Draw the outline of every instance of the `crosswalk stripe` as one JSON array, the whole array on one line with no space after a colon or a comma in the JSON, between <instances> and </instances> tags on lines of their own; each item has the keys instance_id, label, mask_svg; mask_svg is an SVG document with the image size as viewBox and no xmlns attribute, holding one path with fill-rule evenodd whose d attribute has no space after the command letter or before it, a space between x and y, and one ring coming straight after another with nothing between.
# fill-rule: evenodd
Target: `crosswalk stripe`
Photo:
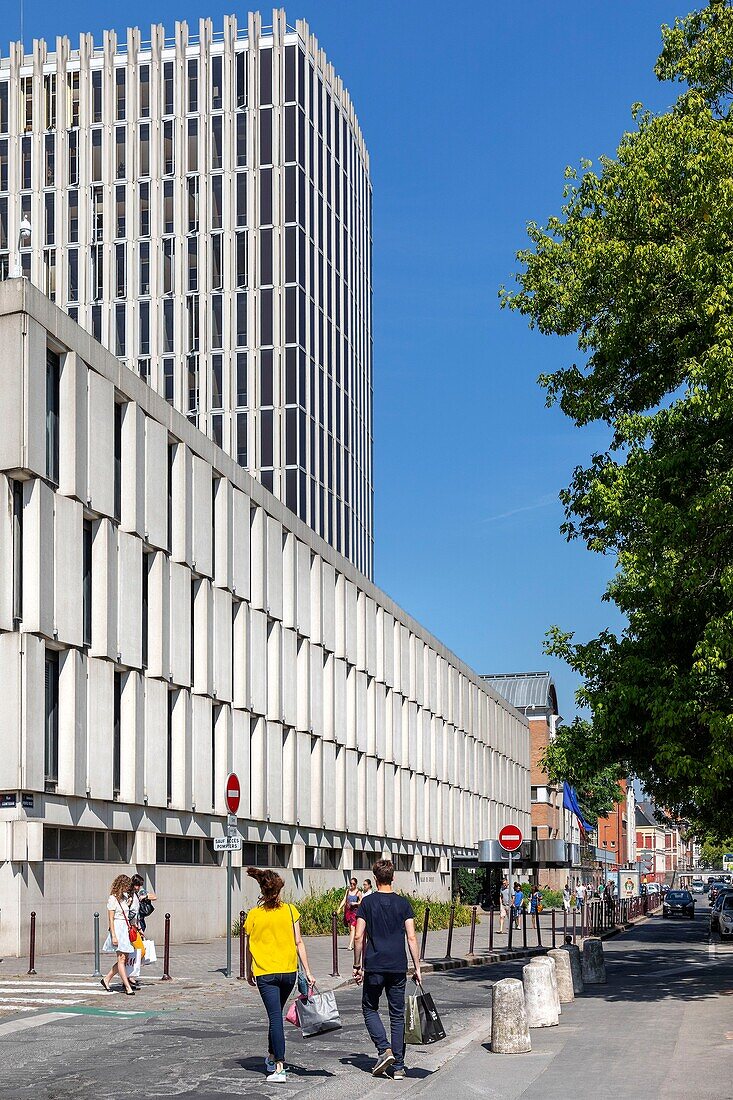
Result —
<instances>
[{"instance_id":1,"label":"crosswalk stripe","mask_svg":"<svg viewBox=\"0 0 733 1100\"><path fill-rule=\"evenodd\" d=\"M34 996L37 994L47 995L78 996L107 997L111 995L100 988L85 990L72 990L62 987L46 987L35 990L31 989L6 989L0 986L0 1000L8 996L13 997L22 996Z\"/></svg>"},{"instance_id":2,"label":"crosswalk stripe","mask_svg":"<svg viewBox=\"0 0 733 1100\"><path fill-rule=\"evenodd\" d=\"M0 979L0 988L10 987L27 989L40 988L47 988L84 989L98 991L99 988L98 983L86 982L63 982L60 978L53 981L21 980L6 979Z\"/></svg>"},{"instance_id":3,"label":"crosswalk stripe","mask_svg":"<svg viewBox=\"0 0 733 1100\"><path fill-rule=\"evenodd\" d=\"M74 1005L82 1002L78 999L50 998L45 997L43 998L33 998L33 1005ZM10 1006L23 1005L28 1003L27 999L20 1001L15 1001L11 999L2 999L0 1003L4 1008Z\"/></svg>"}]
</instances>

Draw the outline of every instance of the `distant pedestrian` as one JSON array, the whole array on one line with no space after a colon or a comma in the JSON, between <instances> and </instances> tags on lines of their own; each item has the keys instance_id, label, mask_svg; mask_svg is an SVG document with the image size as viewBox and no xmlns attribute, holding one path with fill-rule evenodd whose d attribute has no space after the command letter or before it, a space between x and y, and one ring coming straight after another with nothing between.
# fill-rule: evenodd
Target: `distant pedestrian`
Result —
<instances>
[{"instance_id":1,"label":"distant pedestrian","mask_svg":"<svg viewBox=\"0 0 733 1100\"><path fill-rule=\"evenodd\" d=\"M586 895L586 888L584 884L581 880L578 880L576 888L576 903L578 908L582 909L583 907Z\"/></svg>"},{"instance_id":2,"label":"distant pedestrian","mask_svg":"<svg viewBox=\"0 0 733 1100\"><path fill-rule=\"evenodd\" d=\"M564 913L569 913L571 905L571 895L569 883L566 881L562 894L562 904Z\"/></svg>"},{"instance_id":3,"label":"distant pedestrian","mask_svg":"<svg viewBox=\"0 0 733 1100\"><path fill-rule=\"evenodd\" d=\"M146 927L146 919L152 910L152 903L157 901L157 894L145 890L143 877L136 873L131 878L132 891L130 902L130 922L139 928L143 938ZM140 978L142 958L142 948L137 948L134 954L134 964L130 970L128 965L128 975L133 989L138 990L140 986Z\"/></svg>"},{"instance_id":4,"label":"distant pedestrian","mask_svg":"<svg viewBox=\"0 0 733 1100\"><path fill-rule=\"evenodd\" d=\"M538 926L539 915L542 910L542 893L539 886L534 886L530 895L530 912L533 925L536 930Z\"/></svg>"},{"instance_id":5,"label":"distant pedestrian","mask_svg":"<svg viewBox=\"0 0 733 1100\"><path fill-rule=\"evenodd\" d=\"M393 1079L403 1079L405 1075L404 1057L405 1053L404 1025L407 966L405 939L414 965L414 980L419 983L421 979L419 953L412 908L408 901L393 891L394 865L390 860L378 860L372 867L378 890L363 899L358 913L354 950L354 980L362 984L362 1010L368 1032L377 1050L377 1059L372 1069L372 1076L383 1076L391 1066ZM379 1003L382 992L386 992L390 1022L390 1038L389 1042L379 1012Z\"/></svg>"},{"instance_id":6,"label":"distant pedestrian","mask_svg":"<svg viewBox=\"0 0 733 1100\"><path fill-rule=\"evenodd\" d=\"M512 893L509 884L508 880L505 876L502 881L499 897L499 909L500 925L499 932L503 934L504 930L505 919L511 920Z\"/></svg>"},{"instance_id":7,"label":"distant pedestrian","mask_svg":"<svg viewBox=\"0 0 733 1100\"><path fill-rule=\"evenodd\" d=\"M260 886L261 896L258 905L249 910L245 923L247 942L249 984L257 987L265 1007L269 1022L267 1055L264 1061L268 1081L274 1083L286 1082L287 1078L285 1067L285 1038L283 1020L283 1009L296 983L298 958L302 964L308 982L313 985L315 980L310 970L305 946L300 933L299 912L295 906L283 903L280 896L285 884L281 876L274 871L248 867L247 874L256 879Z\"/></svg>"},{"instance_id":8,"label":"distant pedestrian","mask_svg":"<svg viewBox=\"0 0 733 1100\"><path fill-rule=\"evenodd\" d=\"M362 886L362 899L367 896L373 892L373 886L371 878L365 878L364 882Z\"/></svg>"},{"instance_id":9,"label":"distant pedestrian","mask_svg":"<svg viewBox=\"0 0 733 1100\"><path fill-rule=\"evenodd\" d=\"M514 886L513 905L513 911L515 928L519 929L520 912L524 904L524 895L519 882L515 882Z\"/></svg>"},{"instance_id":10,"label":"distant pedestrian","mask_svg":"<svg viewBox=\"0 0 733 1100\"><path fill-rule=\"evenodd\" d=\"M108 973L100 979L102 986L110 993L110 983L117 972L127 996L135 993L128 979L125 967L127 957L133 955L135 951L130 940L130 920L129 916L132 885L130 877L126 875L119 875L113 880L107 905L108 927L108 935L103 946L103 953L116 953L116 962Z\"/></svg>"},{"instance_id":11,"label":"distant pedestrian","mask_svg":"<svg viewBox=\"0 0 733 1100\"><path fill-rule=\"evenodd\" d=\"M349 940L348 949L353 951L355 933L357 918L357 912L362 900L362 893L358 886L358 880L354 877L352 877L341 901L338 911L344 910L344 921L349 931Z\"/></svg>"}]
</instances>

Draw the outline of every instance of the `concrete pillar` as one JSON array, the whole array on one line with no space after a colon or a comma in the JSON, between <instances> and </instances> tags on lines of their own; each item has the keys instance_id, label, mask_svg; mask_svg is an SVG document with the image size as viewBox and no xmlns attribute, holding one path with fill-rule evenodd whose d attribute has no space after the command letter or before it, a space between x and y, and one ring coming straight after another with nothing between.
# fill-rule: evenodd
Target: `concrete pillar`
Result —
<instances>
[{"instance_id":1,"label":"concrete pillar","mask_svg":"<svg viewBox=\"0 0 733 1100\"><path fill-rule=\"evenodd\" d=\"M576 995L582 994L584 990L584 986L582 974L582 966L580 949L577 945L572 943L563 945L560 950L565 951L569 956L572 975L574 992Z\"/></svg>"},{"instance_id":2,"label":"concrete pillar","mask_svg":"<svg viewBox=\"0 0 733 1100\"><path fill-rule=\"evenodd\" d=\"M574 986L569 954L561 949L552 949L548 952L548 956L554 960L558 993L561 1004L569 1003L574 1000Z\"/></svg>"},{"instance_id":3,"label":"concrete pillar","mask_svg":"<svg viewBox=\"0 0 733 1100\"><path fill-rule=\"evenodd\" d=\"M538 966L531 963L522 968L524 998L526 1010L527 1022L529 1027L539 1027L558 1026L558 1014L555 993L552 982L552 973L549 966Z\"/></svg>"},{"instance_id":4,"label":"concrete pillar","mask_svg":"<svg viewBox=\"0 0 733 1100\"><path fill-rule=\"evenodd\" d=\"M585 984L603 984L607 981L602 942L600 938L589 938L584 941L583 945L582 968L582 976Z\"/></svg>"},{"instance_id":5,"label":"concrete pillar","mask_svg":"<svg viewBox=\"0 0 733 1100\"><path fill-rule=\"evenodd\" d=\"M558 1015L562 1013L561 1005L557 986L556 969L554 960L547 955L533 957L530 964L531 965L548 968L550 972L556 1007Z\"/></svg>"},{"instance_id":6,"label":"concrete pillar","mask_svg":"<svg viewBox=\"0 0 733 1100\"><path fill-rule=\"evenodd\" d=\"M492 1033L491 1046L492 1052L499 1054L517 1054L531 1051L531 1043L522 982L513 978L499 980L492 988Z\"/></svg>"}]
</instances>

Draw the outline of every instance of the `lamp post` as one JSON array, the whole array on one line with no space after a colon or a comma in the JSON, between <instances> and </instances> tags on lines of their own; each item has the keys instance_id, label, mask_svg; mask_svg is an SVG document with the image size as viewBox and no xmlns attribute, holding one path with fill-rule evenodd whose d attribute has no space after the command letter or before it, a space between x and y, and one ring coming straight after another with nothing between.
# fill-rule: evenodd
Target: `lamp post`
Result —
<instances>
[{"instance_id":1,"label":"lamp post","mask_svg":"<svg viewBox=\"0 0 733 1100\"><path fill-rule=\"evenodd\" d=\"M14 257L13 264L9 277L12 278L22 278L22 268L21 249L24 243L30 244L31 236L31 223L27 217L22 217L20 222L17 247Z\"/></svg>"}]
</instances>

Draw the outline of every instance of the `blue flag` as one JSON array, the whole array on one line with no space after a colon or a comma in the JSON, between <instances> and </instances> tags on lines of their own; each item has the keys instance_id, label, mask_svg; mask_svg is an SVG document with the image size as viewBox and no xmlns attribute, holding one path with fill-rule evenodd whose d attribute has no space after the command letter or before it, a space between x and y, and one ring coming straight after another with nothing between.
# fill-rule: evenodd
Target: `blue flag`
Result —
<instances>
[{"instance_id":1,"label":"blue flag","mask_svg":"<svg viewBox=\"0 0 733 1100\"><path fill-rule=\"evenodd\" d=\"M578 819L581 829L586 832L592 831L596 827L587 821L584 816L579 804L576 789L568 783L564 781L563 788L563 807L573 813Z\"/></svg>"}]
</instances>

